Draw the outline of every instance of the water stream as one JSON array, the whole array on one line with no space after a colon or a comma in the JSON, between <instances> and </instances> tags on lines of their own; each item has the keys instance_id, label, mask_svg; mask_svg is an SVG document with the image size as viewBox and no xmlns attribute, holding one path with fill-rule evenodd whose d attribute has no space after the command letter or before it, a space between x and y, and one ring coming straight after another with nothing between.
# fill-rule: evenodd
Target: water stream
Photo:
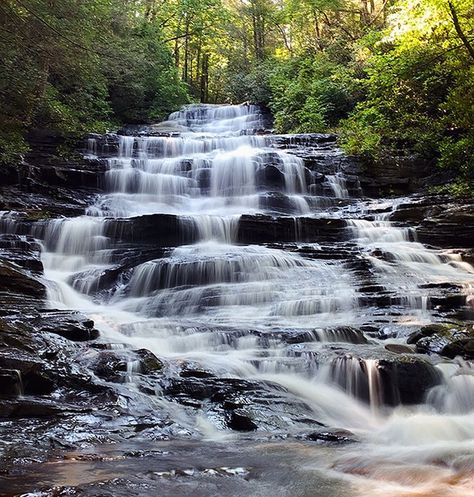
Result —
<instances>
[{"instance_id":1,"label":"water stream","mask_svg":"<svg viewBox=\"0 0 474 497\"><path fill-rule=\"evenodd\" d=\"M470 363L437 361L434 369L444 379L420 402L410 406L387 401L387 378L383 379L379 360L389 355L379 337L358 331L378 326L390 334L390 343L404 343L414 326L433 321L433 285L448 282L457 285L468 298L474 283L474 269L456 256L418 244L414 230L391 223L388 217L398 202L388 200L388 215L372 214L378 204L358 197L337 167L322 179L316 166L312 169L288 147L280 147L277 136L252 134L261 127L261 116L256 106L190 106L170 116L169 124L182 132L158 136L120 136L118 152L107 157L106 192L79 218L48 221L36 235L43 239L45 274L49 281L51 306L84 311L94 319L105 340L135 348L147 348L171 365L188 362L226 378L238 378L271 384L292 402L304 405L305 413L327 426L350 432L360 441L318 456L318 446L305 454L304 467L324 471L348 485L352 495L416 496L474 496L474 369ZM193 231L196 242L163 249L163 253L126 268L112 288L97 292L98 276L117 266L116 252L124 246L108 233L117 218L129 220L157 214L176 215L179 229ZM239 241L239 220L242 215L256 216L260 214L293 218L296 226L304 218L346 220L345 238L333 244L301 241L283 244L244 244ZM194 413L177 402L160 408L186 412L188 423L207 437L238 436L206 417L206 412ZM371 284L381 287L387 303L382 311L365 295L354 261L370 265ZM303 422L293 421L285 427L285 433L296 435L306 428ZM88 155L93 158L101 153L96 139L90 139ZM129 363L126 380L132 383L137 364Z\"/></svg>"}]
</instances>

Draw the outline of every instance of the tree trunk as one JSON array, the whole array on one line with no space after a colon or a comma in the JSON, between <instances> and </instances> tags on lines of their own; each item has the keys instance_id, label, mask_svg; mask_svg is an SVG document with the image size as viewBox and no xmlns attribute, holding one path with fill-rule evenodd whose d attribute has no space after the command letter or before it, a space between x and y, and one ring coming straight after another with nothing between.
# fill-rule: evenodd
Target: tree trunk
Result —
<instances>
[{"instance_id":1,"label":"tree trunk","mask_svg":"<svg viewBox=\"0 0 474 497\"><path fill-rule=\"evenodd\" d=\"M455 8L452 2L449 0L448 4L455 29L458 36L467 50L472 59L474 60L474 48L465 34L460 24L458 16Z\"/></svg>"},{"instance_id":2,"label":"tree trunk","mask_svg":"<svg viewBox=\"0 0 474 497\"><path fill-rule=\"evenodd\" d=\"M185 35L184 56L183 81L184 80L187 84L189 81L188 67L189 49L189 29L190 25L189 18L186 19L185 30Z\"/></svg>"},{"instance_id":3,"label":"tree trunk","mask_svg":"<svg viewBox=\"0 0 474 497\"><path fill-rule=\"evenodd\" d=\"M209 68L209 56L206 52L202 57L201 79L200 80L200 99L202 103L208 102L208 82L209 76L208 72Z\"/></svg>"}]
</instances>

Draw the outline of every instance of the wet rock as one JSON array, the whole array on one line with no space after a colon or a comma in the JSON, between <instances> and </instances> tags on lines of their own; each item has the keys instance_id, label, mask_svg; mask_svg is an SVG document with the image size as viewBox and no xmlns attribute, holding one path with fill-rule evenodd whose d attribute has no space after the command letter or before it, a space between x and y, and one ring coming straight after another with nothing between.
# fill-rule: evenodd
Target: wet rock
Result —
<instances>
[{"instance_id":1,"label":"wet rock","mask_svg":"<svg viewBox=\"0 0 474 497\"><path fill-rule=\"evenodd\" d=\"M40 259L41 253L41 246L33 237L23 237L13 234L4 234L0 236L0 260L3 259L24 269L40 274L43 272L43 265Z\"/></svg>"},{"instance_id":2,"label":"wet rock","mask_svg":"<svg viewBox=\"0 0 474 497\"><path fill-rule=\"evenodd\" d=\"M268 335L281 340L289 344L299 344L309 342L340 342L356 344L364 344L368 343L363 333L358 329L350 327L344 327L331 328L324 328L311 330L303 329L290 329L274 330Z\"/></svg>"},{"instance_id":3,"label":"wet rock","mask_svg":"<svg viewBox=\"0 0 474 497\"><path fill-rule=\"evenodd\" d=\"M420 157L414 156L396 156L392 157L387 157L382 161L366 161L359 159L353 159L352 164L351 171L359 174L359 178L361 186L365 195L372 196L387 196L396 194L403 195L417 191L426 184L426 178L432 174L433 166L430 162Z\"/></svg>"},{"instance_id":4,"label":"wet rock","mask_svg":"<svg viewBox=\"0 0 474 497\"><path fill-rule=\"evenodd\" d=\"M335 430L325 430L317 431L297 437L302 439L326 444L342 444L353 443L357 441L357 437L350 431L341 429Z\"/></svg>"},{"instance_id":5,"label":"wet rock","mask_svg":"<svg viewBox=\"0 0 474 497\"><path fill-rule=\"evenodd\" d=\"M89 188L95 191L101 190L104 185L104 176L108 164L104 161L93 159L86 160L78 156L66 162L53 156L49 156L40 164L36 164L38 157L37 155L31 155L29 159L30 162L29 173L27 181L40 189L40 185L47 185L51 188L52 187L66 188L71 190Z\"/></svg>"},{"instance_id":6,"label":"wet rock","mask_svg":"<svg viewBox=\"0 0 474 497\"><path fill-rule=\"evenodd\" d=\"M107 167L105 161L84 159L80 153L73 154L67 161L59 156L57 147L64 144L64 139L51 130L41 130L37 129L30 132L28 138L31 150L25 154L24 160L7 165L0 181L0 209L5 210L28 210L36 217L48 218L52 215L65 216L73 216L83 214L86 207L91 203L93 195L102 189L104 173Z\"/></svg>"},{"instance_id":7,"label":"wet rock","mask_svg":"<svg viewBox=\"0 0 474 497\"><path fill-rule=\"evenodd\" d=\"M411 354L395 354L387 352L383 354L378 353L369 355L370 358L358 357L353 353L334 359L331 363L331 375L334 381L357 398L368 403L385 405L414 404L423 402L426 392L441 382L441 374L431 363L421 357Z\"/></svg>"},{"instance_id":8,"label":"wet rock","mask_svg":"<svg viewBox=\"0 0 474 497\"><path fill-rule=\"evenodd\" d=\"M237 431L245 432L257 430L258 426L253 422L249 414L243 409L235 409L230 412L228 421L227 422L228 428Z\"/></svg>"},{"instance_id":9,"label":"wet rock","mask_svg":"<svg viewBox=\"0 0 474 497\"><path fill-rule=\"evenodd\" d=\"M284 175L277 165L268 164L263 167L257 170L256 175L256 185L260 188L268 190L283 190L285 186L285 179Z\"/></svg>"},{"instance_id":10,"label":"wet rock","mask_svg":"<svg viewBox=\"0 0 474 497\"><path fill-rule=\"evenodd\" d=\"M114 351L99 351L93 360L89 365L91 369L98 377L107 381L116 382L123 382L125 376L124 374L127 370L127 361L125 357L119 353Z\"/></svg>"},{"instance_id":11,"label":"wet rock","mask_svg":"<svg viewBox=\"0 0 474 497\"><path fill-rule=\"evenodd\" d=\"M68 405L45 399L24 398L22 399L2 399L0 406L0 418L27 418L50 417L55 417L70 412L89 412L91 408L77 408L76 406Z\"/></svg>"},{"instance_id":12,"label":"wet rock","mask_svg":"<svg viewBox=\"0 0 474 497\"><path fill-rule=\"evenodd\" d=\"M86 138L83 145L83 151L86 152L88 148L88 141L93 139L94 143L95 153L100 157L108 157L113 156L118 154L119 148L119 142L120 138L118 134L113 133L99 134L93 133L89 133ZM122 133L125 134L130 134L128 133Z\"/></svg>"},{"instance_id":13,"label":"wet rock","mask_svg":"<svg viewBox=\"0 0 474 497\"><path fill-rule=\"evenodd\" d=\"M238 233L237 238L240 243L267 243L296 241L317 242L343 241L347 238L345 221L341 219L307 218L301 217L297 218L293 217L276 217L261 215L241 215L239 222Z\"/></svg>"},{"instance_id":14,"label":"wet rock","mask_svg":"<svg viewBox=\"0 0 474 497\"><path fill-rule=\"evenodd\" d=\"M211 378L217 376L213 372L199 367L198 365L186 364L180 372L179 375L184 378Z\"/></svg>"},{"instance_id":15,"label":"wet rock","mask_svg":"<svg viewBox=\"0 0 474 497\"><path fill-rule=\"evenodd\" d=\"M430 296L429 299L430 306L435 309L441 311L449 311L464 306L466 303L466 296L461 294L447 294L449 295L434 296Z\"/></svg>"},{"instance_id":16,"label":"wet rock","mask_svg":"<svg viewBox=\"0 0 474 497\"><path fill-rule=\"evenodd\" d=\"M37 220L46 219L63 216L70 217L83 215L86 208L92 204L97 193L91 190L69 189L57 187L53 188L46 184L35 184L28 187L28 191L18 186L8 188L8 190L0 188L0 209L7 210L23 211L26 215L23 225L23 230L14 232L22 234L27 234L31 233L31 228ZM21 224L18 228L22 228Z\"/></svg>"},{"instance_id":17,"label":"wet rock","mask_svg":"<svg viewBox=\"0 0 474 497\"><path fill-rule=\"evenodd\" d=\"M457 247L464 248L474 248L474 204L472 202L461 203L461 202L439 205L435 212L423 219L417 230L418 238L420 242L437 246L453 248Z\"/></svg>"},{"instance_id":18,"label":"wet rock","mask_svg":"<svg viewBox=\"0 0 474 497\"><path fill-rule=\"evenodd\" d=\"M418 352L432 354L438 354L446 357L453 358L459 356L469 359L474 358L474 327L467 325L462 326L454 324L444 323L439 323L426 326L413 334L408 339L409 343L415 343Z\"/></svg>"},{"instance_id":19,"label":"wet rock","mask_svg":"<svg viewBox=\"0 0 474 497\"><path fill-rule=\"evenodd\" d=\"M320 145L328 144L333 145L336 143L337 137L335 134L309 133L303 133L305 134L283 135L272 135L272 143L281 148L289 148L297 146L310 147L317 147Z\"/></svg>"},{"instance_id":20,"label":"wet rock","mask_svg":"<svg viewBox=\"0 0 474 497\"><path fill-rule=\"evenodd\" d=\"M17 396L23 394L23 386L21 378L21 374L18 370L10 369L0 369L0 396Z\"/></svg>"},{"instance_id":21,"label":"wet rock","mask_svg":"<svg viewBox=\"0 0 474 497\"><path fill-rule=\"evenodd\" d=\"M379 360L378 365L382 382L384 403L389 405L404 404L415 404L423 402L428 391L433 387L439 384L442 379L440 373L432 364L425 360L411 355L399 355L397 359L383 359Z\"/></svg>"},{"instance_id":22,"label":"wet rock","mask_svg":"<svg viewBox=\"0 0 474 497\"><path fill-rule=\"evenodd\" d=\"M42 299L46 298L46 287L27 271L14 264L4 261L0 261L0 287L2 291L30 296L35 298Z\"/></svg>"},{"instance_id":23,"label":"wet rock","mask_svg":"<svg viewBox=\"0 0 474 497\"><path fill-rule=\"evenodd\" d=\"M398 354L410 354L414 353L414 350L410 347L406 345L400 344L386 344L384 348L390 352L392 352Z\"/></svg>"},{"instance_id":24,"label":"wet rock","mask_svg":"<svg viewBox=\"0 0 474 497\"><path fill-rule=\"evenodd\" d=\"M93 340L99 338L99 331L94 328L94 322L79 313L58 311L46 311L41 314L39 322L39 328L41 331L59 335L69 340L79 342Z\"/></svg>"},{"instance_id":25,"label":"wet rock","mask_svg":"<svg viewBox=\"0 0 474 497\"><path fill-rule=\"evenodd\" d=\"M0 369L15 370L22 384L22 389L25 394L38 395L43 395L51 393L56 387L56 384L50 373L47 363L43 360L18 349L0 349Z\"/></svg>"},{"instance_id":26,"label":"wet rock","mask_svg":"<svg viewBox=\"0 0 474 497\"><path fill-rule=\"evenodd\" d=\"M281 192L271 192L259 196L259 205L260 209L267 212L278 213L286 215L294 213L294 214L298 214L300 211L299 206L287 195Z\"/></svg>"},{"instance_id":27,"label":"wet rock","mask_svg":"<svg viewBox=\"0 0 474 497\"><path fill-rule=\"evenodd\" d=\"M105 294L112 291L118 284L128 280L131 275L131 270L142 263L163 258L169 252L164 248L145 247L139 245L118 249L110 252L111 263L116 263L115 266L104 269L90 270L74 274L69 281L73 288L82 293L90 295Z\"/></svg>"},{"instance_id":28,"label":"wet rock","mask_svg":"<svg viewBox=\"0 0 474 497\"><path fill-rule=\"evenodd\" d=\"M189 244L195 242L198 237L198 232L192 219L184 218L179 218L178 216L165 214L154 214L125 219L118 219L109 221L106 225L105 230L105 236L116 242L129 243L152 244L156 247L170 247L185 244Z\"/></svg>"},{"instance_id":29,"label":"wet rock","mask_svg":"<svg viewBox=\"0 0 474 497\"><path fill-rule=\"evenodd\" d=\"M31 353L35 351L35 344L31 334L31 328L28 323L24 323L15 316L12 318L0 318L0 349L10 349L14 350L16 349ZM25 318L27 319L31 318L25 313Z\"/></svg>"},{"instance_id":30,"label":"wet rock","mask_svg":"<svg viewBox=\"0 0 474 497\"><path fill-rule=\"evenodd\" d=\"M134 351L140 363L140 372L146 375L155 373L160 372L163 368L163 363L150 351L146 349L140 349Z\"/></svg>"}]
</instances>

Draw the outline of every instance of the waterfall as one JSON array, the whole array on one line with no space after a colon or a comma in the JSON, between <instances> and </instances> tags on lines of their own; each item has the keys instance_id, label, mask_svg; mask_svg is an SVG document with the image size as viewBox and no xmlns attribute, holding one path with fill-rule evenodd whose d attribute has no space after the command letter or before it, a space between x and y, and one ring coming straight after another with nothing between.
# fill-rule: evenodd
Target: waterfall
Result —
<instances>
[{"instance_id":1,"label":"waterfall","mask_svg":"<svg viewBox=\"0 0 474 497\"><path fill-rule=\"evenodd\" d=\"M155 352L174 373L189 363L209 376L259 382L273 393L264 401L277 409L281 398L305 412L291 421L283 401L274 426L288 424L291 435L306 431L309 416L332 428L350 430L364 442L345 456L338 453L330 469L356 478L365 473L378 480L373 468L378 462L372 452L383 459L382 478L403 462L386 454L393 449L402 459L413 454L402 444L421 441L423 465L452 464L447 453L461 453L474 444L473 402L464 395L474 392L472 365L451 361L449 369L414 354L399 356L387 350L378 336L360 331L387 328L398 346L417 324L432 321L436 285L449 283L473 290L474 270L456 256L420 244L412 228L390 222L389 214L371 215L370 204L360 199L338 163L310 163L295 152L294 139L258 134L264 127L259 108L251 105L190 105L172 115L157 132L132 136L114 136L118 149L104 154L97 139L88 140L87 158L106 156L105 190L81 217L35 222L31 234L42 240L45 275L49 280L50 306L83 310L95 319L104 340ZM3 232L14 233L21 219L6 211L0 215ZM136 357L126 363L126 382L133 383L142 372ZM411 392L406 371L415 371L429 386ZM258 243L264 230L279 235L292 242ZM202 411L192 419L205 427L214 421ZM243 243L242 231L245 226L254 242ZM171 123L177 132L158 131Z\"/></svg>"}]
</instances>

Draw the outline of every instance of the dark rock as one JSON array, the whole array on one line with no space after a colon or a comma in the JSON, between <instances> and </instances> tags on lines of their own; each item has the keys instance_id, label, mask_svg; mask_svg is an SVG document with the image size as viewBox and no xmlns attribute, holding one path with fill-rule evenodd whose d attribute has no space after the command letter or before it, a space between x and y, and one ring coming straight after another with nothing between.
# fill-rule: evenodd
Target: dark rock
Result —
<instances>
[{"instance_id":1,"label":"dark rock","mask_svg":"<svg viewBox=\"0 0 474 497\"><path fill-rule=\"evenodd\" d=\"M311 133L304 134L284 135L272 135L272 143L282 148L291 148L292 146L315 147L322 144L329 144L334 145L336 142L337 136L333 134Z\"/></svg>"},{"instance_id":2,"label":"dark rock","mask_svg":"<svg viewBox=\"0 0 474 497\"><path fill-rule=\"evenodd\" d=\"M335 381L358 398L367 402L381 401L384 405L415 404L423 402L427 391L441 382L441 374L432 364L419 356L400 354L392 354L387 352L382 358L370 359L370 363L364 358L356 357L352 354L336 358L331 364L331 374ZM371 384L375 386L376 392L371 389ZM378 398L370 398L376 393Z\"/></svg>"},{"instance_id":3,"label":"dark rock","mask_svg":"<svg viewBox=\"0 0 474 497\"><path fill-rule=\"evenodd\" d=\"M25 394L38 395L43 395L51 393L56 387L55 381L51 377L47 363L43 360L17 349L0 349L0 369L16 370L22 382L22 389Z\"/></svg>"},{"instance_id":4,"label":"dark rock","mask_svg":"<svg viewBox=\"0 0 474 497\"><path fill-rule=\"evenodd\" d=\"M2 291L30 296L35 298L42 299L46 297L46 287L37 279L26 271L15 265L4 261L0 261L0 287Z\"/></svg>"},{"instance_id":5,"label":"dark rock","mask_svg":"<svg viewBox=\"0 0 474 497\"><path fill-rule=\"evenodd\" d=\"M459 203L450 203L438 206L435 212L430 213L429 217L424 218L417 230L418 238L420 242L437 246L453 248L455 247L466 248L474 248L474 206L473 202Z\"/></svg>"},{"instance_id":6,"label":"dark rock","mask_svg":"<svg viewBox=\"0 0 474 497\"><path fill-rule=\"evenodd\" d=\"M0 395L5 396L15 396L23 394L23 386L21 378L21 374L18 370L10 369L0 369Z\"/></svg>"},{"instance_id":7,"label":"dark rock","mask_svg":"<svg viewBox=\"0 0 474 497\"><path fill-rule=\"evenodd\" d=\"M452 295L430 296L429 301L431 307L443 311L447 311L461 307L466 304L466 296L461 294L456 294Z\"/></svg>"},{"instance_id":8,"label":"dark rock","mask_svg":"<svg viewBox=\"0 0 474 497\"><path fill-rule=\"evenodd\" d=\"M230 429L243 432L253 431L257 430L258 426L254 423L248 414L244 409L235 409L230 412L229 417L227 424Z\"/></svg>"},{"instance_id":9,"label":"dark rock","mask_svg":"<svg viewBox=\"0 0 474 497\"><path fill-rule=\"evenodd\" d=\"M423 402L428 391L433 387L439 384L442 379L440 372L430 363L423 359L410 355L407 356L399 355L399 359L381 359L378 364L383 386L383 392L384 402L389 405L404 404L415 404Z\"/></svg>"},{"instance_id":10,"label":"dark rock","mask_svg":"<svg viewBox=\"0 0 474 497\"><path fill-rule=\"evenodd\" d=\"M363 333L358 329L350 327L344 327L309 330L305 329L291 329L273 330L269 335L279 339L289 344L298 344L308 342L322 341L323 342L340 342L356 344L364 344L368 343Z\"/></svg>"},{"instance_id":11,"label":"dark rock","mask_svg":"<svg viewBox=\"0 0 474 497\"><path fill-rule=\"evenodd\" d=\"M437 354L452 358L460 356L470 359L473 357L474 337L474 328L471 326L461 326L454 324L442 323L425 326L413 334L408 339L410 343L416 343L416 348L418 352L433 354Z\"/></svg>"},{"instance_id":12,"label":"dark rock","mask_svg":"<svg viewBox=\"0 0 474 497\"><path fill-rule=\"evenodd\" d=\"M203 369L197 367L199 366L187 365L179 373L180 376L186 378L212 378L216 376L213 372Z\"/></svg>"},{"instance_id":13,"label":"dark rock","mask_svg":"<svg viewBox=\"0 0 474 497\"><path fill-rule=\"evenodd\" d=\"M323 443L334 444L340 444L353 443L357 441L357 437L350 431L346 430L338 429L340 430L321 431L317 431L298 437L307 440Z\"/></svg>"},{"instance_id":14,"label":"dark rock","mask_svg":"<svg viewBox=\"0 0 474 497\"><path fill-rule=\"evenodd\" d=\"M470 337L458 339L455 339L444 347L441 354L447 357L452 358L458 356L462 357L467 360L471 360L474 359L474 337L471 335Z\"/></svg>"},{"instance_id":15,"label":"dark rock","mask_svg":"<svg viewBox=\"0 0 474 497\"><path fill-rule=\"evenodd\" d=\"M161 371L163 367L163 363L150 351L146 349L140 349L133 352L138 356L140 363L141 373L146 375L156 373Z\"/></svg>"},{"instance_id":16,"label":"dark rock","mask_svg":"<svg viewBox=\"0 0 474 497\"><path fill-rule=\"evenodd\" d=\"M239 243L266 243L300 241L313 242L322 242L341 241L347 238L346 229L346 222L340 219L336 219L293 217L274 217L262 215L242 215L239 221L238 234L237 238Z\"/></svg>"},{"instance_id":17,"label":"dark rock","mask_svg":"<svg viewBox=\"0 0 474 497\"><path fill-rule=\"evenodd\" d=\"M300 211L299 207L294 202L289 196L284 193L280 192L271 192L259 196L259 206L261 210L268 212L283 214L298 214Z\"/></svg>"},{"instance_id":18,"label":"dark rock","mask_svg":"<svg viewBox=\"0 0 474 497\"><path fill-rule=\"evenodd\" d=\"M124 379L124 374L127 370L127 360L117 352L113 351L99 351L93 362L88 365L91 369L98 377L111 382L122 382Z\"/></svg>"},{"instance_id":19,"label":"dark rock","mask_svg":"<svg viewBox=\"0 0 474 497\"><path fill-rule=\"evenodd\" d=\"M386 344L384 348L390 352L392 352L398 354L410 354L414 353L414 350L410 347L406 345L400 344Z\"/></svg>"},{"instance_id":20,"label":"dark rock","mask_svg":"<svg viewBox=\"0 0 474 497\"><path fill-rule=\"evenodd\" d=\"M106 225L104 234L112 240L116 242L151 244L156 247L169 247L196 242L198 238L197 230L191 218L179 218L178 216L165 214L155 214L126 219L110 220Z\"/></svg>"},{"instance_id":21,"label":"dark rock","mask_svg":"<svg viewBox=\"0 0 474 497\"><path fill-rule=\"evenodd\" d=\"M405 195L416 191L426 183L425 178L432 174L433 168L431 162L416 156L393 156L377 162L373 161L365 161L360 159L351 161L356 165L355 169L351 168L352 173L358 173L361 186L365 195L372 196L387 196L397 194Z\"/></svg>"},{"instance_id":22,"label":"dark rock","mask_svg":"<svg viewBox=\"0 0 474 497\"><path fill-rule=\"evenodd\" d=\"M99 338L99 331L94 328L94 322L81 314L77 313L58 311L46 311L42 313L39 328L42 331L59 335L69 340L79 342L93 340Z\"/></svg>"},{"instance_id":23,"label":"dark rock","mask_svg":"<svg viewBox=\"0 0 474 497\"><path fill-rule=\"evenodd\" d=\"M36 240L31 237L20 237L19 235L11 234L0 235L0 259L3 259L24 269L40 274L43 272L43 265L40 259L41 253L41 246Z\"/></svg>"},{"instance_id":24,"label":"dark rock","mask_svg":"<svg viewBox=\"0 0 474 497\"><path fill-rule=\"evenodd\" d=\"M12 400L2 399L0 406L0 418L28 418L55 417L70 412L90 412L90 408L78 408L75 406L67 405L44 399L25 398Z\"/></svg>"},{"instance_id":25,"label":"dark rock","mask_svg":"<svg viewBox=\"0 0 474 497\"><path fill-rule=\"evenodd\" d=\"M264 189L273 191L278 190L283 190L285 186L285 178L283 173L278 167L278 165L268 164L257 170L256 175L256 183L258 187Z\"/></svg>"}]
</instances>

